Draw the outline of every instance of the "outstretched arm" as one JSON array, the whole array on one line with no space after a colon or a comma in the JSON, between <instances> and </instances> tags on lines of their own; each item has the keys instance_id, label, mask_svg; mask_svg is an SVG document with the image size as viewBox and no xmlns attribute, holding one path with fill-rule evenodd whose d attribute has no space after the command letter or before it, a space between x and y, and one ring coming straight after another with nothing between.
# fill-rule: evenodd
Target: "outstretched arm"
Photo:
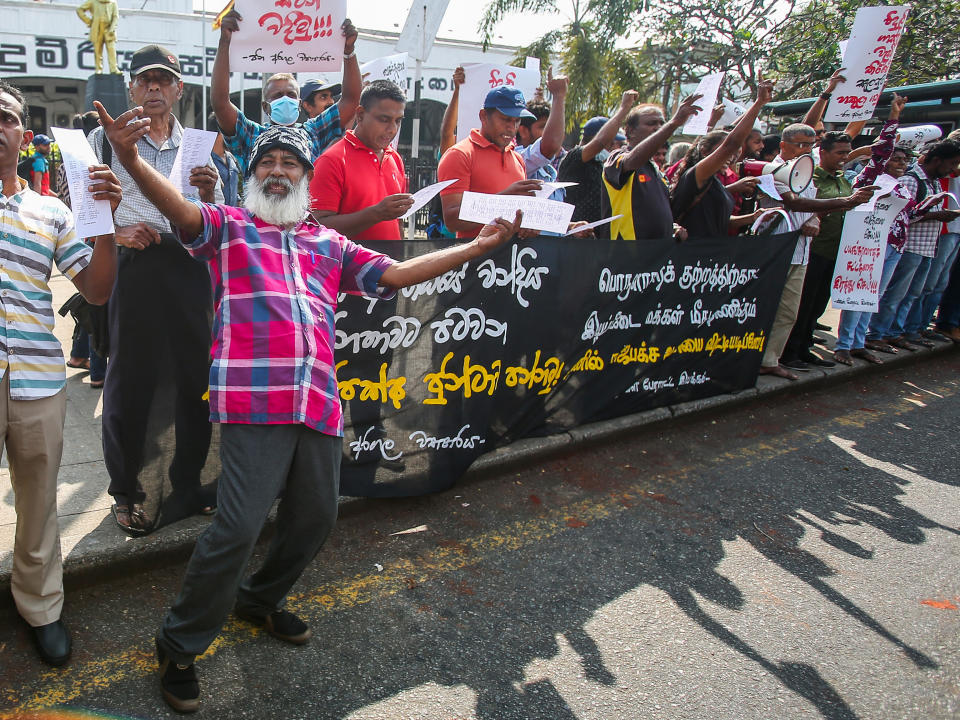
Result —
<instances>
[{"instance_id":1,"label":"outstretched arm","mask_svg":"<svg viewBox=\"0 0 960 720\"><path fill-rule=\"evenodd\" d=\"M460 86L465 82L465 72L464 68L458 66L454 72L452 80L454 88L451 99L444 112L441 127L441 136L439 154L442 156L450 146L451 148L456 142L457 114L458 116Z\"/></svg>"},{"instance_id":2,"label":"outstretched arm","mask_svg":"<svg viewBox=\"0 0 960 720\"><path fill-rule=\"evenodd\" d=\"M217 122L225 136L234 136L239 113L239 109L231 102L229 95L230 74L229 59L229 51L233 32L239 29L239 23L243 17L234 9L225 15L221 21L219 44L211 75L211 103Z\"/></svg>"},{"instance_id":3,"label":"outstretched arm","mask_svg":"<svg viewBox=\"0 0 960 720\"><path fill-rule=\"evenodd\" d=\"M581 152L582 161L586 163L592 161L613 139L639 96L638 92L634 90L628 90L623 93L619 109L601 128L592 139L583 145Z\"/></svg>"},{"instance_id":4,"label":"outstretched arm","mask_svg":"<svg viewBox=\"0 0 960 720\"><path fill-rule=\"evenodd\" d=\"M565 99L569 85L569 80L566 76L562 76L554 78L552 72L552 66L549 66L548 73L547 90L552 93L551 108L541 139L540 151L546 158L553 158L559 151L562 145L564 135L565 115Z\"/></svg>"},{"instance_id":5,"label":"outstretched arm","mask_svg":"<svg viewBox=\"0 0 960 720\"><path fill-rule=\"evenodd\" d=\"M502 245L517 234L523 214L518 210L512 223L500 217L493 222L483 226L475 240L407 260L393 265L385 271L381 277L379 284L390 288L397 289L427 281L461 265L466 262L484 255Z\"/></svg>"},{"instance_id":6,"label":"outstretched arm","mask_svg":"<svg viewBox=\"0 0 960 720\"><path fill-rule=\"evenodd\" d=\"M352 127L363 86L358 60L354 48L359 32L348 17L341 26L344 40L343 76L341 90L341 99L337 102L341 128L346 129Z\"/></svg>"},{"instance_id":7,"label":"outstretched arm","mask_svg":"<svg viewBox=\"0 0 960 720\"><path fill-rule=\"evenodd\" d=\"M113 147L115 156L132 177L148 200L156 206L170 222L191 238L198 236L203 228L202 214L195 204L185 199L177 188L166 178L140 157L136 145L137 141L146 135L150 128L150 119L142 116L143 108L138 106L120 115L115 119L109 115L103 105L96 101L94 103L106 136Z\"/></svg>"}]
</instances>

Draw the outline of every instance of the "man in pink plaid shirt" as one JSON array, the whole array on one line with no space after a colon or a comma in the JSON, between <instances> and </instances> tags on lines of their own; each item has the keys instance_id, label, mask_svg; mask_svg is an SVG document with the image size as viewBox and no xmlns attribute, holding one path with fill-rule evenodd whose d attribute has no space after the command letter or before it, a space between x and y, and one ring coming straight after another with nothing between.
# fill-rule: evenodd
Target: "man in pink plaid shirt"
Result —
<instances>
[{"instance_id":1,"label":"man in pink plaid shirt","mask_svg":"<svg viewBox=\"0 0 960 720\"><path fill-rule=\"evenodd\" d=\"M214 641L233 605L237 616L292 644L305 644L312 634L307 624L282 607L287 593L322 545L336 520L342 436L342 419L333 355L337 292L389 297L396 289L425 281L487 253L513 237L519 228L520 214L511 222L501 219L485 226L475 240L399 263L356 244L311 220L308 186L313 173L308 138L300 128L270 127L255 140L247 173L244 208L187 201L171 183L137 155L136 142L150 127L139 106L113 119L97 104L100 119L117 157L150 201L179 229L181 240L193 256L207 261L214 290L213 361L209 377L211 420L221 423L221 475L218 488L218 513L196 544L180 593L156 637L163 697L175 710L188 713L199 708L199 686L193 661ZM241 583L244 571L271 505L282 492L275 535L262 568Z\"/></svg>"}]
</instances>

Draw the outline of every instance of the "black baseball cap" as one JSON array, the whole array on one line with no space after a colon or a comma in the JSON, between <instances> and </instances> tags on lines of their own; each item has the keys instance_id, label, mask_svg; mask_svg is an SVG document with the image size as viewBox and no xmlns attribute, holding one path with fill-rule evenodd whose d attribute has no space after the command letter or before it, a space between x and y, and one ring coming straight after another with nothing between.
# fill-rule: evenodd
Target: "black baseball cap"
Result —
<instances>
[{"instance_id":1,"label":"black baseball cap","mask_svg":"<svg viewBox=\"0 0 960 720\"><path fill-rule=\"evenodd\" d=\"M158 45L148 45L134 52L130 60L129 71L132 78L150 69L163 69L174 75L177 80L181 80L181 68L177 56L168 49Z\"/></svg>"}]
</instances>

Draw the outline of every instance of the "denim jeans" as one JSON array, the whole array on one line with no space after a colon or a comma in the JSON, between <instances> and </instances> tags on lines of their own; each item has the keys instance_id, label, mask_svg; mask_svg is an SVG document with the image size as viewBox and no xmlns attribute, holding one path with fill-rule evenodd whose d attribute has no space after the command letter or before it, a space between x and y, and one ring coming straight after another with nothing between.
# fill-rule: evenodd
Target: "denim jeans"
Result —
<instances>
[{"instance_id":1,"label":"denim jeans","mask_svg":"<svg viewBox=\"0 0 960 720\"><path fill-rule=\"evenodd\" d=\"M939 237L936 255L931 262L924 287L920 296L911 309L904 329L908 337L915 337L928 327L938 306L950 279L951 270L960 246L960 233L945 233Z\"/></svg>"},{"instance_id":2,"label":"denim jeans","mask_svg":"<svg viewBox=\"0 0 960 720\"><path fill-rule=\"evenodd\" d=\"M891 325L889 331L892 336L905 335L906 327L910 312L922 294L933 258L923 256L915 271L911 281L896 313L895 320Z\"/></svg>"},{"instance_id":3,"label":"denim jeans","mask_svg":"<svg viewBox=\"0 0 960 720\"><path fill-rule=\"evenodd\" d=\"M95 352L90 346L89 334L83 328L78 325L75 329L70 355L76 358L89 358L90 367L89 370L89 377L91 381L103 381L105 377L107 363L106 358L102 357Z\"/></svg>"},{"instance_id":4,"label":"denim jeans","mask_svg":"<svg viewBox=\"0 0 960 720\"><path fill-rule=\"evenodd\" d=\"M880 340L893 335L892 326L896 324L897 312L907 292L919 265L924 258L916 253L904 252L894 270L886 291L881 295L877 312L871 317L865 339L872 340Z\"/></svg>"},{"instance_id":5,"label":"denim jeans","mask_svg":"<svg viewBox=\"0 0 960 720\"><path fill-rule=\"evenodd\" d=\"M940 305L937 315L937 327L944 330L960 327L960 252L950 271L949 281L941 299Z\"/></svg>"},{"instance_id":6,"label":"denim jeans","mask_svg":"<svg viewBox=\"0 0 960 720\"><path fill-rule=\"evenodd\" d=\"M867 330L874 313L842 310L838 330L838 339L834 350L843 350L860 349L864 347ZM888 244L886 248L878 291L879 296L882 297L886 290L902 255L893 246Z\"/></svg>"}]
</instances>

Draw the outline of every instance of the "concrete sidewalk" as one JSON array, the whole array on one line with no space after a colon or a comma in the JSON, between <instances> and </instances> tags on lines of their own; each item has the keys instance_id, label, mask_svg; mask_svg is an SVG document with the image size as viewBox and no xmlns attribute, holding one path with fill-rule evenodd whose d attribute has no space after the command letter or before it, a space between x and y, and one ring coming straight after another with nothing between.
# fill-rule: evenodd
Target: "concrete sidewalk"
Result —
<instances>
[{"instance_id":1,"label":"concrete sidewalk","mask_svg":"<svg viewBox=\"0 0 960 720\"><path fill-rule=\"evenodd\" d=\"M107 492L108 478L103 461L101 438L101 391L90 388L87 372L67 368L67 406L63 458L59 479L58 507L65 572L71 579L94 577L97 573L188 556L197 537L211 520L199 516L167 526L143 538L130 538L116 527L110 509L113 501ZM844 381L850 375L877 371L891 366L917 362L955 349L952 343L938 343L936 348L915 353L903 351L895 356L882 356L885 365L871 365L856 359L854 367L839 366L828 370L813 369L794 382L768 376L760 377L755 388L588 425L554 436L521 441L482 456L471 469L470 476L493 472L556 453L569 451L578 444L603 440L656 423L667 422L697 412L713 411L775 393L794 392L819 384ZM9 586L16 519L13 496L5 456L0 469L0 587ZM57 273L51 280L55 310L74 293L74 285ZM73 329L72 317L57 317L56 334L62 343L66 354L70 348ZM835 328L840 312L830 310L823 319ZM341 503L362 509L362 500L343 499Z\"/></svg>"}]
</instances>

